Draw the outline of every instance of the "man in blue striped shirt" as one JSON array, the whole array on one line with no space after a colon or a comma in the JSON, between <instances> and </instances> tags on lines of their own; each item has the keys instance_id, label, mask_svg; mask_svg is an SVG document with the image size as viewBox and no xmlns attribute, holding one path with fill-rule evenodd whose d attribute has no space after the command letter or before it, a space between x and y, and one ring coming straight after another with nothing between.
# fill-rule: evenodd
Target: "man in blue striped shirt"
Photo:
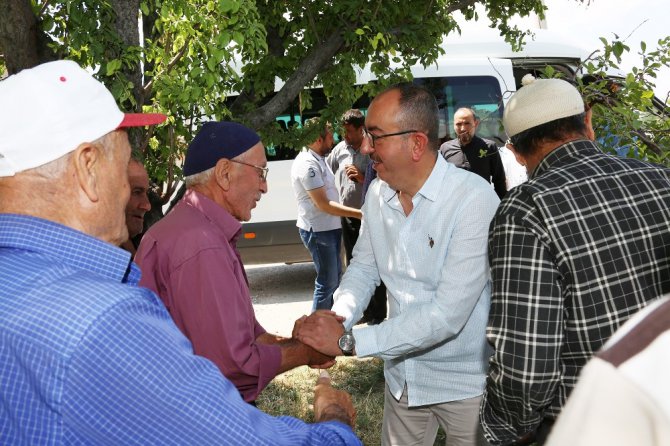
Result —
<instances>
[{"instance_id":1,"label":"man in blue striped shirt","mask_svg":"<svg viewBox=\"0 0 670 446\"><path fill-rule=\"evenodd\" d=\"M0 308L0 441L3 445L120 444L147 444L326 445L361 444L348 425L354 416L349 394L321 385L315 397L316 419L335 421L312 425L287 417L273 418L244 403L235 387L221 375L215 364L193 354L190 344L173 323L158 296L137 286L140 274L129 253L115 246L127 239L124 209L130 193L126 171L131 151L124 128L156 124L165 120L165 115L123 115L105 87L72 62L57 61L26 70L0 83Z\"/></svg>"}]
</instances>

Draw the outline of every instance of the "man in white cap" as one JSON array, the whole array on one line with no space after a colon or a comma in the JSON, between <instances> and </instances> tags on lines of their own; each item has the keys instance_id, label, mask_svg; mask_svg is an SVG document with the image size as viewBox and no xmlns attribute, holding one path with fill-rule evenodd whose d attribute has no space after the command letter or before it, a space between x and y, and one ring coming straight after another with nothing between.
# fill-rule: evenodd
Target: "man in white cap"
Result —
<instances>
[{"instance_id":1,"label":"man in white cap","mask_svg":"<svg viewBox=\"0 0 670 446\"><path fill-rule=\"evenodd\" d=\"M493 220L489 237L489 255L493 285L487 337L494 347L480 419L488 439L494 445L535 440L542 444L576 382L579 372L591 357L628 318L657 297L670 291L670 170L647 162L604 154L592 140L593 130L581 96L573 86L561 79L536 80L525 86L512 96L504 112L503 123L509 138L508 145L528 170L529 180L508 192Z\"/></svg>"},{"instance_id":2,"label":"man in white cap","mask_svg":"<svg viewBox=\"0 0 670 446\"><path fill-rule=\"evenodd\" d=\"M136 285L141 274L128 253L117 246L128 238L124 209L129 197L127 169L131 151L125 127L159 124L166 118L160 114L123 115L110 92L74 62L58 61L25 70L0 82L0 281L0 441L3 445L88 444L360 444L349 427L341 423L308 425L292 418L273 418L244 403L234 386L207 360L193 354L190 343L177 329L157 295ZM319 388L317 419L351 420L352 409L347 394L338 394L328 385Z\"/></svg>"}]
</instances>

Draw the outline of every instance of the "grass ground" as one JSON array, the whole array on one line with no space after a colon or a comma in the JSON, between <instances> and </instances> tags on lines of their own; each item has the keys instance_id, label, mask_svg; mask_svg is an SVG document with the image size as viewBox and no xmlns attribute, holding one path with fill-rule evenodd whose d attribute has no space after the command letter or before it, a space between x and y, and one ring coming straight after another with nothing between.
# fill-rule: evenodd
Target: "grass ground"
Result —
<instances>
[{"instance_id":1,"label":"grass ground","mask_svg":"<svg viewBox=\"0 0 670 446\"><path fill-rule=\"evenodd\" d=\"M334 387L345 390L350 393L357 411L356 432L365 445L379 445L380 441L384 388L383 365L382 361L377 359L367 359L343 358L339 357L335 366L328 370L331 376L331 381ZM304 366L290 371L276 378L272 382L261 394L257 400L258 407L265 412L274 415L291 415L309 422L313 422L313 416L312 407L314 386L319 375L319 371Z\"/></svg>"},{"instance_id":2,"label":"grass ground","mask_svg":"<svg viewBox=\"0 0 670 446\"><path fill-rule=\"evenodd\" d=\"M345 390L350 393L357 411L356 432L364 445L379 445L381 441L381 430L384 396L383 362L378 359L361 359L340 357L334 367L329 370L333 387ZM261 393L257 401L258 408L272 415L290 415L313 423L312 403L314 386L320 371L301 366L278 377ZM434 444L444 444L444 434L440 431Z\"/></svg>"}]
</instances>

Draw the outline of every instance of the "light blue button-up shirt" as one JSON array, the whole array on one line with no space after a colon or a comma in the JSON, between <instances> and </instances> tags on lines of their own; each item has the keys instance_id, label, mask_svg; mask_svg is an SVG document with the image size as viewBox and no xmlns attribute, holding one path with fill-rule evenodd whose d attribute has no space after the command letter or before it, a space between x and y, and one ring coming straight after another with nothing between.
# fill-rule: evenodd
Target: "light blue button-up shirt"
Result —
<instances>
[{"instance_id":1,"label":"light blue button-up shirt","mask_svg":"<svg viewBox=\"0 0 670 446\"><path fill-rule=\"evenodd\" d=\"M457 168L438 156L433 170L423 186L413 198L413 210L406 216L396 193L384 181L376 180L369 189L364 206L361 232L353 253L353 258L336 292L333 310L347 318L345 326L350 327L360 318L381 278L388 289L389 319L378 325L353 328L357 355L384 358L386 381L392 394L399 400L406 383L409 406L443 403L482 395L491 351L486 339L486 329L490 300L490 279L487 255L488 227L500 201L491 185L475 174Z\"/></svg>"},{"instance_id":2,"label":"light blue button-up shirt","mask_svg":"<svg viewBox=\"0 0 670 446\"><path fill-rule=\"evenodd\" d=\"M222 375L214 364L193 354L190 344L173 323L159 298L149 290L136 287L140 272L130 261L130 254L114 246L64 226L34 217L0 214L0 444L7 445L255 445L360 445L359 441L347 426L336 422L309 425L290 417L273 418L245 403L234 386Z\"/></svg>"}]
</instances>

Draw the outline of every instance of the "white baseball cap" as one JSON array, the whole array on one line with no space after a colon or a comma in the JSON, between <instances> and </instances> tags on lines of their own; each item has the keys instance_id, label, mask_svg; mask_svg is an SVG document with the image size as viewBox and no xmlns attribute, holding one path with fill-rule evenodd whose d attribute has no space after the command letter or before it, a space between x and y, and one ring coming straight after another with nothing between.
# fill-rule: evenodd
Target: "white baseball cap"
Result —
<instances>
[{"instance_id":1,"label":"white baseball cap","mask_svg":"<svg viewBox=\"0 0 670 446\"><path fill-rule=\"evenodd\" d=\"M529 129L551 121L583 113L585 109L582 97L576 88L567 81L559 79L538 79L530 81L518 90L510 99L504 110L503 123L506 134L510 137Z\"/></svg>"},{"instance_id":2,"label":"white baseball cap","mask_svg":"<svg viewBox=\"0 0 670 446\"><path fill-rule=\"evenodd\" d=\"M81 143L93 141L116 129L159 124L167 118L162 114L125 114L119 110L114 98L104 85L73 61L55 61L24 70L0 82L0 177L12 176L19 172L40 166L55 160L77 148Z\"/></svg>"}]
</instances>

